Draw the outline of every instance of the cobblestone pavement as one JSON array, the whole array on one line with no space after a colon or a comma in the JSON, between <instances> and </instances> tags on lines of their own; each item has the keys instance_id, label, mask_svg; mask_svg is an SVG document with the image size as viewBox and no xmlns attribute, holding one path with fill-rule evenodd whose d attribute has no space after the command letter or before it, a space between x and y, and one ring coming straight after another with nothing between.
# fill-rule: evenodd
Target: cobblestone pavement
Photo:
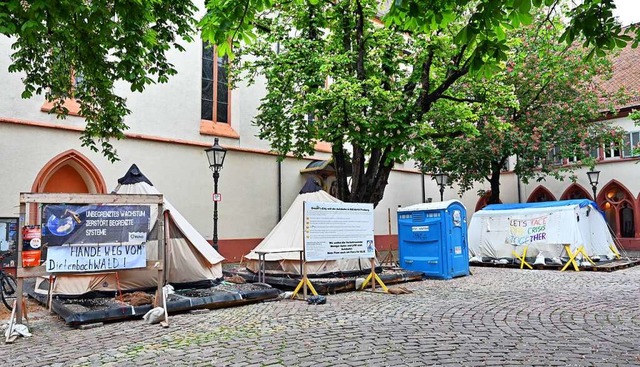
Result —
<instances>
[{"instance_id":1,"label":"cobblestone pavement","mask_svg":"<svg viewBox=\"0 0 640 367\"><path fill-rule=\"evenodd\" d=\"M354 292L328 296L328 304L315 306L299 301L277 301L198 313L189 313L172 316L170 329L163 329L158 325L147 325L141 320L109 324L89 330L78 330L67 327L57 316L39 314L32 322L33 338L21 338L11 345L0 344L0 366L183 366L521 366L640 366L640 266L611 273L591 272L523 271L512 269L472 268L473 276L446 281L430 280L405 284L415 293L404 295L390 295L366 292Z\"/></svg>"}]
</instances>

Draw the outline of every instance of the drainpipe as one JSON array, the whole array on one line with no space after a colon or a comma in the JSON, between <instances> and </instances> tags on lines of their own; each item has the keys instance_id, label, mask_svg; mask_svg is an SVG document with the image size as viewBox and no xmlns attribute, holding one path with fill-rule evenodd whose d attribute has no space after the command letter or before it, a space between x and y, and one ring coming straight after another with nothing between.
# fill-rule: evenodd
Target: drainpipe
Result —
<instances>
[{"instance_id":1,"label":"drainpipe","mask_svg":"<svg viewBox=\"0 0 640 367\"><path fill-rule=\"evenodd\" d=\"M522 197L521 199L522 193L521 182L520 178L518 174L516 174L517 182L517 189L518 203L522 203ZM517 159L517 154L516 156L516 161Z\"/></svg>"},{"instance_id":2,"label":"drainpipe","mask_svg":"<svg viewBox=\"0 0 640 367\"><path fill-rule=\"evenodd\" d=\"M278 221L279 223L282 218L282 161L283 160L279 159L277 160L278 172ZM278 41L276 44L276 54L278 55L280 52L280 44Z\"/></svg>"},{"instance_id":3,"label":"drainpipe","mask_svg":"<svg viewBox=\"0 0 640 367\"><path fill-rule=\"evenodd\" d=\"M421 180L422 198L422 203L426 203L426 199L425 182L425 175L423 171L421 171Z\"/></svg>"},{"instance_id":4,"label":"drainpipe","mask_svg":"<svg viewBox=\"0 0 640 367\"><path fill-rule=\"evenodd\" d=\"M277 163L278 171L278 201L278 223L282 218L282 162L278 159Z\"/></svg>"}]
</instances>

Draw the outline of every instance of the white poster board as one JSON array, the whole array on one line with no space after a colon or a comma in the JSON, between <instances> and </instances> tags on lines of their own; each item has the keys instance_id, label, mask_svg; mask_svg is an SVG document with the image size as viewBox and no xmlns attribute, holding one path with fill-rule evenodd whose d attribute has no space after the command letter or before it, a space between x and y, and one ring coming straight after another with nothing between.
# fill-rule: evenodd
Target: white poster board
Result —
<instances>
[{"instance_id":1,"label":"white poster board","mask_svg":"<svg viewBox=\"0 0 640 367\"><path fill-rule=\"evenodd\" d=\"M306 261L315 261L357 258L375 258L374 231L374 209L372 204L327 202L304 202L304 248Z\"/></svg>"}]
</instances>

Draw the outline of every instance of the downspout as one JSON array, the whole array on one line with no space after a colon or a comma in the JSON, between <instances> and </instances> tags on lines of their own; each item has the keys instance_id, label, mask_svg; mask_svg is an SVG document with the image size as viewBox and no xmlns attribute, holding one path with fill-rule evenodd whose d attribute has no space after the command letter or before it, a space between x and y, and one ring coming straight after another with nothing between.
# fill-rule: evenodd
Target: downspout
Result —
<instances>
[{"instance_id":1,"label":"downspout","mask_svg":"<svg viewBox=\"0 0 640 367\"><path fill-rule=\"evenodd\" d=\"M521 197L522 195L521 182L520 178L518 174L514 172L516 174L517 182L517 189L518 203L522 203L522 199ZM518 159L516 154L516 161Z\"/></svg>"},{"instance_id":2,"label":"downspout","mask_svg":"<svg viewBox=\"0 0 640 367\"><path fill-rule=\"evenodd\" d=\"M280 159L279 158L277 162L278 164L278 215L278 221L279 223L282 218L282 163Z\"/></svg>"},{"instance_id":3,"label":"downspout","mask_svg":"<svg viewBox=\"0 0 640 367\"><path fill-rule=\"evenodd\" d=\"M422 203L426 203L426 198L425 181L425 175L423 171L421 171L421 181L422 199Z\"/></svg>"},{"instance_id":4,"label":"downspout","mask_svg":"<svg viewBox=\"0 0 640 367\"><path fill-rule=\"evenodd\" d=\"M278 191L277 195L278 199L278 221L279 223L282 218L282 161L279 156L277 161L278 171ZM279 55L280 51L280 45L279 40L276 44L276 55Z\"/></svg>"}]
</instances>

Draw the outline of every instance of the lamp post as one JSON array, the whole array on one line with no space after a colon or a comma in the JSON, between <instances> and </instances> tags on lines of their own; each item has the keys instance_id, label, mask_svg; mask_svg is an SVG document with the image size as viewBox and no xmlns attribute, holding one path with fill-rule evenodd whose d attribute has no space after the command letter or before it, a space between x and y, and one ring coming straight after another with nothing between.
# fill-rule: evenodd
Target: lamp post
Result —
<instances>
[{"instance_id":1,"label":"lamp post","mask_svg":"<svg viewBox=\"0 0 640 367\"><path fill-rule=\"evenodd\" d=\"M434 177L439 188L441 201L443 201L444 189L448 182L448 174L440 172L440 173L435 174Z\"/></svg>"},{"instance_id":2,"label":"lamp post","mask_svg":"<svg viewBox=\"0 0 640 367\"><path fill-rule=\"evenodd\" d=\"M597 192L597 188L599 177L600 171L589 171L588 173L587 171L588 178L593 191L593 199L595 203L596 202Z\"/></svg>"},{"instance_id":3,"label":"lamp post","mask_svg":"<svg viewBox=\"0 0 640 367\"><path fill-rule=\"evenodd\" d=\"M422 198L422 202L425 203L426 203L426 196L425 181L425 177L424 170L421 170L421 182Z\"/></svg>"},{"instance_id":4,"label":"lamp post","mask_svg":"<svg viewBox=\"0 0 640 367\"><path fill-rule=\"evenodd\" d=\"M218 180L220 175L219 173L223 166L223 165L227 150L218 144L219 139L215 137L213 146L205 150L209 163L209 168L213 171L214 187L214 193L213 198L214 202L213 225L213 246L216 251L218 250L218 243L217 224L218 216L217 205L220 200L220 196L218 193Z\"/></svg>"}]
</instances>

